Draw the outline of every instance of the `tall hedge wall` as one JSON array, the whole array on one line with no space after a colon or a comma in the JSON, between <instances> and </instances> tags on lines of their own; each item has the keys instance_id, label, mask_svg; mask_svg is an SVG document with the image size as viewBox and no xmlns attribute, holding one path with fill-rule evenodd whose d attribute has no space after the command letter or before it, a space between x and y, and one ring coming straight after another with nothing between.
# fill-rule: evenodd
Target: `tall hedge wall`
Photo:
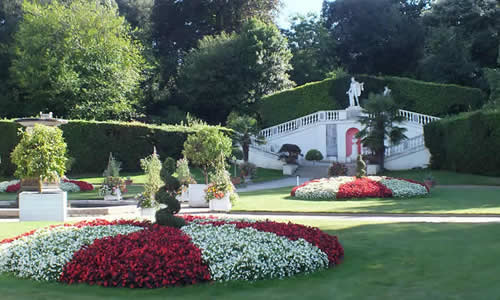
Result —
<instances>
[{"instance_id":1,"label":"tall hedge wall","mask_svg":"<svg viewBox=\"0 0 500 300\"><path fill-rule=\"evenodd\" d=\"M361 97L361 105L370 93L381 93L386 85L392 90L392 95L395 101L404 109L434 116L443 116L480 108L486 100L486 95L478 89L452 85L432 83L397 77L381 77L361 75L356 75L356 80L364 83L364 91ZM261 123L263 127L271 126L321 110L331 110L344 109L349 105L346 93L350 85L350 77L342 77L337 79L328 79L318 82L311 83L295 88L264 97L260 103L258 109Z\"/></svg>"},{"instance_id":2,"label":"tall hedge wall","mask_svg":"<svg viewBox=\"0 0 500 300\"><path fill-rule=\"evenodd\" d=\"M434 168L462 172L495 176L500 176L500 155L497 153L500 148L500 111L477 111L470 113L466 113L450 118L443 119L438 122L434 122L429 124L424 127L425 139L425 144L429 148L431 155L431 166Z\"/></svg>"},{"instance_id":3,"label":"tall hedge wall","mask_svg":"<svg viewBox=\"0 0 500 300\"><path fill-rule=\"evenodd\" d=\"M180 157L187 134L194 129L181 126L154 126L138 123L103 122L85 121L70 121L69 123L61 126L65 140L68 145L69 155L75 159L71 172L75 174L88 173L101 173L106 166L110 151L122 164L122 169L126 171L140 171L140 165L139 160L152 153L154 145L162 158L169 156L176 158ZM10 154L19 140L17 133L19 125L11 121L0 121L0 153L2 161L0 165L0 176L11 176L15 170L15 166L10 162Z\"/></svg>"}]
</instances>

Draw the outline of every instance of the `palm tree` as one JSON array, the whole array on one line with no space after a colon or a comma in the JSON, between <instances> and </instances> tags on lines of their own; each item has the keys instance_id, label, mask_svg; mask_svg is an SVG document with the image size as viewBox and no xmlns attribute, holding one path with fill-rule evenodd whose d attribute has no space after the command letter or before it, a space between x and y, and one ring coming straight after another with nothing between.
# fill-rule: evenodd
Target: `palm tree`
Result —
<instances>
[{"instance_id":1,"label":"palm tree","mask_svg":"<svg viewBox=\"0 0 500 300\"><path fill-rule=\"evenodd\" d=\"M252 139L259 144L264 142L262 137L259 136L259 129L256 119L246 115L240 115L235 112L231 112L228 117L226 124L228 127L234 130L234 134L232 135L233 143L241 145L243 152L243 158L244 162L248 162L249 156L249 148L252 143Z\"/></svg>"},{"instance_id":2,"label":"palm tree","mask_svg":"<svg viewBox=\"0 0 500 300\"><path fill-rule=\"evenodd\" d=\"M403 122L404 118L398 114L398 108L391 96L384 96L381 94L370 94L364 109L365 116L360 117L360 123L365 127L355 135L356 137L361 139L361 142L374 153L379 163L382 170L384 169L385 145L385 140L388 139L391 144L396 144L407 138L405 134L406 128L395 126L395 124Z\"/></svg>"}]
</instances>

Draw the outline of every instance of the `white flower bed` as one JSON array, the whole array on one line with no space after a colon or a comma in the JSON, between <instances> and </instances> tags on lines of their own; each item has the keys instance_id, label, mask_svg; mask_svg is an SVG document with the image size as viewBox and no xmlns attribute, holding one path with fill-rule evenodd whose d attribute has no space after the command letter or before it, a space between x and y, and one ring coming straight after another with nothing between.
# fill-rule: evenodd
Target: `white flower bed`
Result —
<instances>
[{"instance_id":1,"label":"white flower bed","mask_svg":"<svg viewBox=\"0 0 500 300\"><path fill-rule=\"evenodd\" d=\"M13 181L8 181L0 182L0 192L6 192L6 190L8 186L16 184L20 182L19 180L11 180Z\"/></svg>"},{"instance_id":2,"label":"white flower bed","mask_svg":"<svg viewBox=\"0 0 500 300\"><path fill-rule=\"evenodd\" d=\"M328 267L328 256L315 246L302 239L292 241L285 237L278 236L273 233L261 232L252 228L236 229L235 225L229 224L220 226L202 225L193 223L182 228L184 232L191 236L193 243L202 249L202 258L209 266L212 279L224 281L235 280L255 280L267 278L281 278L294 275L298 273L309 272Z\"/></svg>"},{"instance_id":3,"label":"white flower bed","mask_svg":"<svg viewBox=\"0 0 500 300\"><path fill-rule=\"evenodd\" d=\"M355 180L355 177L345 176L338 176L340 177L323 178L316 182L312 182L303 187L297 189L295 193L295 197L302 199L308 200L317 199L335 199L339 188L342 184L351 182Z\"/></svg>"},{"instance_id":4,"label":"white flower bed","mask_svg":"<svg viewBox=\"0 0 500 300\"><path fill-rule=\"evenodd\" d=\"M79 186L73 183L69 182L61 182L60 185L60 189L66 192L80 192L80 190Z\"/></svg>"},{"instance_id":5,"label":"white flower bed","mask_svg":"<svg viewBox=\"0 0 500 300\"><path fill-rule=\"evenodd\" d=\"M141 230L144 228L128 225L115 225L111 226L86 226L81 228L73 227L57 227L49 229L41 229L37 231L32 235L26 236L12 242L0 245L0 273L5 272L13 272L17 277L30 278L37 280L58 280L63 268L66 263L70 261L74 253L79 250L82 246L91 244L94 240L109 236L114 236L120 234L126 234Z\"/></svg>"},{"instance_id":6,"label":"white flower bed","mask_svg":"<svg viewBox=\"0 0 500 300\"><path fill-rule=\"evenodd\" d=\"M403 180L390 178L386 178L380 181L380 182L388 188L392 190L393 197L400 198L412 197L421 196L428 194L427 189L422 185L410 182Z\"/></svg>"}]
</instances>

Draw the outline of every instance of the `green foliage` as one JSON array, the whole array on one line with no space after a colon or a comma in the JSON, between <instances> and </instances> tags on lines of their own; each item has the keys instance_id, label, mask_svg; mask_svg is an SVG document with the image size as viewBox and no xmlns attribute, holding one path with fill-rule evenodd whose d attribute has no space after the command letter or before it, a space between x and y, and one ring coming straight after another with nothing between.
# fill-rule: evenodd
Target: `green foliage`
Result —
<instances>
[{"instance_id":1,"label":"green foliage","mask_svg":"<svg viewBox=\"0 0 500 300\"><path fill-rule=\"evenodd\" d=\"M210 169L224 168L226 158L230 156L232 147L231 139L224 135L225 134L216 128L211 128L207 127L198 131L197 133L189 135L184 145L183 155L194 165L202 168L205 178L206 184L208 184L208 173Z\"/></svg>"},{"instance_id":2,"label":"green foliage","mask_svg":"<svg viewBox=\"0 0 500 300\"><path fill-rule=\"evenodd\" d=\"M119 175L121 168L121 162L117 161L113 156L111 152L109 155L107 167L103 173L103 177L118 177L121 175Z\"/></svg>"},{"instance_id":3,"label":"green foliage","mask_svg":"<svg viewBox=\"0 0 500 300\"><path fill-rule=\"evenodd\" d=\"M363 125L363 129L356 134L356 138L361 138L363 145L371 150L378 159L382 171L384 168L385 146L385 140L388 139L391 144L396 144L406 138L404 132L408 129L396 126L396 124L403 122L404 118L398 114L398 107L393 100L391 96L384 96L381 94L370 94L369 99L365 106L364 111L366 115L359 118L359 122Z\"/></svg>"},{"instance_id":4,"label":"green foliage","mask_svg":"<svg viewBox=\"0 0 500 300\"><path fill-rule=\"evenodd\" d=\"M184 62L179 71L178 87L181 93L186 99L186 109L201 118L215 124L224 122L231 111L237 109L241 110L258 101L265 95L292 86L286 72L292 67L288 64L291 57L286 41L274 24L268 24L256 19L249 19L243 26L240 33L227 34L223 33L217 36L207 36L200 41L197 48L189 52L185 58Z\"/></svg>"},{"instance_id":5,"label":"green foliage","mask_svg":"<svg viewBox=\"0 0 500 300\"><path fill-rule=\"evenodd\" d=\"M176 76L178 62L183 60L185 53L196 46L199 40L208 35L215 35L223 33L241 32L244 21L254 17L271 22L279 9L280 5L280 0L249 0L227 1L200 0L194 1L161 0L163 1L155 1L152 13L153 33L153 38L156 42L162 61L162 77L166 80Z\"/></svg>"},{"instance_id":6,"label":"green foliage","mask_svg":"<svg viewBox=\"0 0 500 300\"><path fill-rule=\"evenodd\" d=\"M322 154L319 150L315 149L310 149L306 154L305 159L309 161L320 161L323 159L323 155Z\"/></svg>"},{"instance_id":7,"label":"green foliage","mask_svg":"<svg viewBox=\"0 0 500 300\"><path fill-rule=\"evenodd\" d=\"M366 164L361 154L359 154L357 158L356 165L356 177L359 178L365 177L367 173L366 170Z\"/></svg>"},{"instance_id":8,"label":"green foliage","mask_svg":"<svg viewBox=\"0 0 500 300\"><path fill-rule=\"evenodd\" d=\"M422 1L366 0L338 0L324 2L322 14L326 27L338 45L336 53L347 70L354 73L399 75L412 70L415 66L421 53L424 36L424 31L418 19Z\"/></svg>"},{"instance_id":9,"label":"green foliage","mask_svg":"<svg viewBox=\"0 0 500 300\"><path fill-rule=\"evenodd\" d=\"M184 158L178 160L176 164L176 168L177 178L181 184L186 188L189 184L194 182L194 180L190 172L188 160Z\"/></svg>"},{"instance_id":10,"label":"green foliage","mask_svg":"<svg viewBox=\"0 0 500 300\"><path fill-rule=\"evenodd\" d=\"M10 176L14 173L16 166L11 162L10 155L15 146L20 142L20 136L18 135L18 131L21 127L20 125L11 121L4 120L0 120L0 134L1 138L0 147L0 160L1 158L0 167L0 177L6 177Z\"/></svg>"},{"instance_id":11,"label":"green foliage","mask_svg":"<svg viewBox=\"0 0 500 300\"><path fill-rule=\"evenodd\" d=\"M457 116L430 123L424 127L425 137L425 143L431 154L431 164L432 168L468 173L496 176L500 176L500 157L497 152L500 147L500 113L497 109L490 111L479 111L461 114Z\"/></svg>"},{"instance_id":12,"label":"green foliage","mask_svg":"<svg viewBox=\"0 0 500 300\"><path fill-rule=\"evenodd\" d=\"M241 164L240 163L239 167L241 174L241 176L246 177L254 178L255 177L257 172L257 168L256 165L248 162L245 162Z\"/></svg>"},{"instance_id":13,"label":"green foliage","mask_svg":"<svg viewBox=\"0 0 500 300\"><path fill-rule=\"evenodd\" d=\"M160 173L162 169L162 165L158 155L155 150L153 154L145 158L140 160L141 167L145 173L146 177L144 185L143 200L140 204L142 208L148 208L155 207L159 204L155 200L155 195L160 188L162 184Z\"/></svg>"},{"instance_id":14,"label":"green foliage","mask_svg":"<svg viewBox=\"0 0 500 300\"><path fill-rule=\"evenodd\" d=\"M233 135L232 133L233 144L242 146L243 152L243 158L244 162L248 162L249 154L249 147L252 143L252 137L256 137L256 143L263 143L263 138L259 134L259 128L256 119L247 115L240 115L235 112L231 112L228 118L226 123L228 127L234 130Z\"/></svg>"},{"instance_id":15,"label":"green foliage","mask_svg":"<svg viewBox=\"0 0 500 300\"><path fill-rule=\"evenodd\" d=\"M209 175L210 181L205 196L205 200L220 199L228 193L234 193L234 188L230 176L229 172L224 169L218 169Z\"/></svg>"},{"instance_id":16,"label":"green foliage","mask_svg":"<svg viewBox=\"0 0 500 300\"><path fill-rule=\"evenodd\" d=\"M488 107L496 108L500 108L500 69L496 68L498 69L485 69L485 74L488 81L489 86L490 90L490 96L488 104ZM499 56L499 61L500 59L500 54Z\"/></svg>"},{"instance_id":17,"label":"green foliage","mask_svg":"<svg viewBox=\"0 0 500 300\"><path fill-rule=\"evenodd\" d=\"M364 83L364 91L361 97L361 104L364 105L366 96L370 93L381 93L386 85L392 90L391 95L399 108L439 117L480 108L486 102L486 95L479 89L446 84L441 84L419 81L406 78L385 76L356 76L356 80ZM350 104L346 92L349 88L350 82L350 77L341 77L333 79L328 79L318 82L312 83L264 97L259 105L258 111L261 119L261 127L266 127L282 123L321 110L332 110L345 109Z\"/></svg>"},{"instance_id":18,"label":"green foliage","mask_svg":"<svg viewBox=\"0 0 500 300\"><path fill-rule=\"evenodd\" d=\"M125 188L124 181L121 179L119 174L121 169L121 162L117 161L113 156L110 151L107 166L103 173L104 180L98 193L103 196L114 194L116 193L116 189L124 190Z\"/></svg>"},{"instance_id":19,"label":"green foliage","mask_svg":"<svg viewBox=\"0 0 500 300\"><path fill-rule=\"evenodd\" d=\"M168 226L178 228L180 228L186 224L185 220L182 218L174 215L170 213L165 209L162 209L157 211L155 216L156 220L156 223L164 226Z\"/></svg>"},{"instance_id":20,"label":"green foliage","mask_svg":"<svg viewBox=\"0 0 500 300\"><path fill-rule=\"evenodd\" d=\"M343 164L338 162L333 162L329 168L328 169L328 176L331 177L342 176L346 176L348 171L347 167Z\"/></svg>"},{"instance_id":21,"label":"green foliage","mask_svg":"<svg viewBox=\"0 0 500 300\"><path fill-rule=\"evenodd\" d=\"M285 30L284 33L287 38L293 56L290 62L293 68L290 72L290 79L299 85L309 82L322 80L326 78L328 72L338 66L335 41L329 34L324 26L324 22L316 15L311 13L305 16L301 15L294 16L291 20L291 25L289 30Z\"/></svg>"},{"instance_id":22,"label":"green foliage","mask_svg":"<svg viewBox=\"0 0 500 300\"><path fill-rule=\"evenodd\" d=\"M176 169L176 162L173 158L169 157L164 161L160 174L161 178L165 184L165 185L160 188L155 195L155 199L160 203L166 205L166 208L161 209L156 213L157 219L157 224L163 225L174 226L180 224L178 220L173 216L180 211L181 207L180 202L176 198L178 193L181 186L180 181L175 177L173 175Z\"/></svg>"},{"instance_id":23,"label":"green foliage","mask_svg":"<svg viewBox=\"0 0 500 300\"><path fill-rule=\"evenodd\" d=\"M21 131L21 140L12 153L12 161L17 167L15 174L18 178L38 178L51 181L56 180L63 176L65 172L67 157L66 159L67 146L62 135L62 131L56 127L52 127L36 124L32 129Z\"/></svg>"},{"instance_id":24,"label":"green foliage","mask_svg":"<svg viewBox=\"0 0 500 300\"><path fill-rule=\"evenodd\" d=\"M135 107L138 103L137 99L140 95L138 90L142 75L144 60L141 55L141 46L130 37L130 29L123 17L118 16L116 5L103 4L99 1L78 0L62 3L55 0L46 5L39 2L25 1L23 5L24 16L15 35L14 48L14 57L10 71L13 79L24 94L23 104L29 105L32 114L45 109L53 111L56 115L90 119L127 119L135 114Z\"/></svg>"}]
</instances>

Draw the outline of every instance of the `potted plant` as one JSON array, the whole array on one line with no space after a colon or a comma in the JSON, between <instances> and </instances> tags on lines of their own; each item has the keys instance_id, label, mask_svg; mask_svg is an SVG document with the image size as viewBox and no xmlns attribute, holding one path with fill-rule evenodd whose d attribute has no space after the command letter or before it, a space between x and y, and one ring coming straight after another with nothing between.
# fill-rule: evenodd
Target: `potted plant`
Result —
<instances>
[{"instance_id":1,"label":"potted plant","mask_svg":"<svg viewBox=\"0 0 500 300\"><path fill-rule=\"evenodd\" d=\"M184 145L183 155L191 163L196 166L200 167L205 178L205 184L189 184L189 205L192 207L208 207L208 204L205 200L205 191L209 182L208 181L208 174L209 170L219 168L217 167L225 168L225 159L230 156L232 143L230 138L224 135L219 129L202 125L202 126L196 133L189 135Z\"/></svg>"},{"instance_id":2,"label":"potted plant","mask_svg":"<svg viewBox=\"0 0 500 300\"><path fill-rule=\"evenodd\" d=\"M235 192L234 187L230 179L229 173L223 169L220 169L210 176L211 182L207 187L205 191L205 200L209 202L209 207L211 211L230 211L232 206L230 199L231 193Z\"/></svg>"},{"instance_id":3,"label":"potted plant","mask_svg":"<svg viewBox=\"0 0 500 300\"><path fill-rule=\"evenodd\" d=\"M144 192L135 196L138 201L138 206L141 210L141 216L152 218L154 217L159 205L155 198L155 195L163 184L160 173L162 168L162 164L157 154L155 149L152 155L140 160L141 167L145 173Z\"/></svg>"},{"instance_id":4,"label":"potted plant","mask_svg":"<svg viewBox=\"0 0 500 300\"><path fill-rule=\"evenodd\" d=\"M58 182L60 177L65 176L67 157L66 159L67 147L62 135L62 131L56 127L52 127L36 124L33 128L29 128L21 132L21 140L11 154L12 161L17 167L15 175L23 180L29 180L37 183L37 192L24 191L20 193L19 197L20 221L37 221L41 220L60 221L64 221L66 217L67 198L67 194L58 189L44 192L44 182ZM43 200L43 204L39 203Z\"/></svg>"},{"instance_id":5,"label":"potted plant","mask_svg":"<svg viewBox=\"0 0 500 300\"><path fill-rule=\"evenodd\" d=\"M181 187L180 194L177 198L179 201L184 202L188 202L189 198L189 185L192 184L196 184L197 182L196 181L191 175L189 167L189 163L187 159L186 158L182 158L177 161L176 167L177 178L181 184Z\"/></svg>"},{"instance_id":6,"label":"potted plant","mask_svg":"<svg viewBox=\"0 0 500 300\"><path fill-rule=\"evenodd\" d=\"M297 162L299 155L301 155L301 150L297 145L293 144L283 144L279 151L279 159L285 162L286 163L283 167L283 174L286 175L291 175L295 172L298 167Z\"/></svg>"},{"instance_id":7,"label":"potted plant","mask_svg":"<svg viewBox=\"0 0 500 300\"><path fill-rule=\"evenodd\" d=\"M116 160L110 152L107 167L103 173L104 180L99 191L99 194L104 197L104 200L119 200L123 199L121 195L127 191L126 185L119 175L121 168L121 163Z\"/></svg>"}]
</instances>

